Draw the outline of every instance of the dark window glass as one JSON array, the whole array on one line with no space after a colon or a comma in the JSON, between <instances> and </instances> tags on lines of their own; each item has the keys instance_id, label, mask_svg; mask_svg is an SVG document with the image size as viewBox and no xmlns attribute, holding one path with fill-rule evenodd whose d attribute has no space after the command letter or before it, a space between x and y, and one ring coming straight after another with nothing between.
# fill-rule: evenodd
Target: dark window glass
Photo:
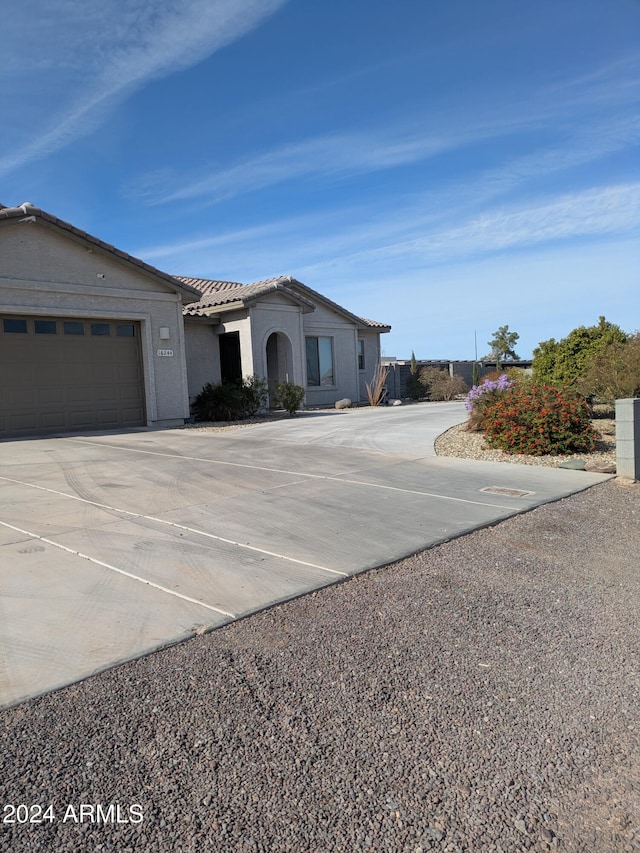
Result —
<instances>
[{"instance_id":1,"label":"dark window glass","mask_svg":"<svg viewBox=\"0 0 640 853\"><path fill-rule=\"evenodd\" d=\"M91 323L91 336L110 336L110 325L107 323Z\"/></svg>"},{"instance_id":2,"label":"dark window glass","mask_svg":"<svg viewBox=\"0 0 640 853\"><path fill-rule=\"evenodd\" d=\"M63 326L65 335L84 335L84 323L75 321L64 321Z\"/></svg>"},{"instance_id":3,"label":"dark window glass","mask_svg":"<svg viewBox=\"0 0 640 853\"><path fill-rule=\"evenodd\" d=\"M34 320L34 329L36 334L57 334L57 325L55 320Z\"/></svg>"},{"instance_id":4,"label":"dark window glass","mask_svg":"<svg viewBox=\"0 0 640 853\"><path fill-rule=\"evenodd\" d=\"M6 333L27 333L27 323L26 319L10 318L3 318L3 331Z\"/></svg>"},{"instance_id":5,"label":"dark window glass","mask_svg":"<svg viewBox=\"0 0 640 853\"><path fill-rule=\"evenodd\" d=\"M365 352L364 343L365 343L363 339L358 339L358 370L365 370Z\"/></svg>"},{"instance_id":6,"label":"dark window glass","mask_svg":"<svg viewBox=\"0 0 640 853\"><path fill-rule=\"evenodd\" d=\"M134 324L121 324L116 326L116 335L120 337L134 337Z\"/></svg>"},{"instance_id":7,"label":"dark window glass","mask_svg":"<svg viewBox=\"0 0 640 853\"><path fill-rule=\"evenodd\" d=\"M310 386L320 386L320 381L318 351L318 337L306 337L307 383Z\"/></svg>"},{"instance_id":8,"label":"dark window glass","mask_svg":"<svg viewBox=\"0 0 640 853\"><path fill-rule=\"evenodd\" d=\"M310 386L332 386L334 383L334 372L332 339L329 337L307 337L306 342L307 384Z\"/></svg>"}]
</instances>

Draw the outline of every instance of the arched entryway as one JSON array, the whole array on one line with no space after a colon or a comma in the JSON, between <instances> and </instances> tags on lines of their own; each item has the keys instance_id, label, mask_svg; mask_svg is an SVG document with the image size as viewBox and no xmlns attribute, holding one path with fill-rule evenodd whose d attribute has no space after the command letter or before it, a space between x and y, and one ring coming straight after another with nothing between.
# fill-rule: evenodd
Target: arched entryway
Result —
<instances>
[{"instance_id":1,"label":"arched entryway","mask_svg":"<svg viewBox=\"0 0 640 853\"><path fill-rule=\"evenodd\" d=\"M269 406L274 407L275 389L280 382L293 381L293 364L291 343L287 335L281 332L274 332L269 335L266 344L266 353L267 375L269 390Z\"/></svg>"}]
</instances>

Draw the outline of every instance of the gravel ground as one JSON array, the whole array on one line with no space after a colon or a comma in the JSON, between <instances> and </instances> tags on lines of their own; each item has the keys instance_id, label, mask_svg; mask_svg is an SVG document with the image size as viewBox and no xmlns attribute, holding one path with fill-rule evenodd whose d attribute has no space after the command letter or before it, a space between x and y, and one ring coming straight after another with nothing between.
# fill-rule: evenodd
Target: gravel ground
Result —
<instances>
[{"instance_id":1,"label":"gravel ground","mask_svg":"<svg viewBox=\"0 0 640 853\"><path fill-rule=\"evenodd\" d=\"M640 486L611 480L586 491L285 604L4 712L0 783L4 805L42 806L42 823L6 823L13 813L4 806L1 851L119 851L293 851L297 853L428 851L568 851L594 853L640 850L640 724L639 720Z\"/></svg>"},{"instance_id":2,"label":"gravel ground","mask_svg":"<svg viewBox=\"0 0 640 853\"><path fill-rule=\"evenodd\" d=\"M599 436L593 453L580 454L529 456L506 453L501 450L491 449L486 446L483 433L467 432L465 423L453 427L437 438L435 445L437 455L476 459L487 461L496 461L539 466L556 467L562 462L571 459L581 459L606 464L616 465L615 419L597 419L591 422Z\"/></svg>"}]
</instances>

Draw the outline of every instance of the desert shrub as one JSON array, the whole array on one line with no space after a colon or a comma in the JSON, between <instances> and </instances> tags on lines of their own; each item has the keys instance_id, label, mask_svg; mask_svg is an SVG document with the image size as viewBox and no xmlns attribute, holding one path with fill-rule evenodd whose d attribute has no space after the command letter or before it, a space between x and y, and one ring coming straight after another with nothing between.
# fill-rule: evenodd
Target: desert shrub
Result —
<instances>
[{"instance_id":1,"label":"desert shrub","mask_svg":"<svg viewBox=\"0 0 640 853\"><path fill-rule=\"evenodd\" d=\"M431 367L423 369L420 373L419 378L420 383L428 394L431 400L438 401L449 401L459 394L465 394L469 389L467 385L460 376L451 376L447 370Z\"/></svg>"},{"instance_id":2,"label":"desert shrub","mask_svg":"<svg viewBox=\"0 0 640 853\"><path fill-rule=\"evenodd\" d=\"M504 376L508 376L507 371L497 370L491 370L484 374L483 375L479 384L482 384L486 382L495 382L500 380Z\"/></svg>"},{"instance_id":3,"label":"desert shrub","mask_svg":"<svg viewBox=\"0 0 640 853\"><path fill-rule=\"evenodd\" d=\"M469 418L467 422L467 431L481 431L485 429L485 413L487 409L493 402L497 402L508 388L512 387L513 383L505 373L495 373L496 378L491 379L491 374L484 378L480 385L473 386L468 393L465 402L466 409L469 413Z\"/></svg>"},{"instance_id":4,"label":"desert shrub","mask_svg":"<svg viewBox=\"0 0 640 853\"><path fill-rule=\"evenodd\" d=\"M305 391L303 387L288 381L277 384L275 391L275 405L285 409L291 417L295 416L296 412L300 407L305 395Z\"/></svg>"},{"instance_id":5,"label":"desert shrub","mask_svg":"<svg viewBox=\"0 0 640 853\"><path fill-rule=\"evenodd\" d=\"M506 369L506 373L510 381L514 383L533 382L533 378L531 373L525 369L516 367L510 367Z\"/></svg>"},{"instance_id":6,"label":"desert shrub","mask_svg":"<svg viewBox=\"0 0 640 853\"><path fill-rule=\"evenodd\" d=\"M199 421L231 421L252 417L266 405L268 387L266 381L255 375L239 381L229 381L216 384L206 383L194 401L192 408L193 416Z\"/></svg>"},{"instance_id":7,"label":"desert shrub","mask_svg":"<svg viewBox=\"0 0 640 853\"><path fill-rule=\"evenodd\" d=\"M537 456L546 454L559 455L577 452L589 452L593 450L596 435L591 425L591 409L584 398L566 389L560 389L550 386L524 383L512 385L498 397L494 397L484 409L485 435L488 446L512 453Z\"/></svg>"},{"instance_id":8,"label":"desert shrub","mask_svg":"<svg viewBox=\"0 0 640 853\"><path fill-rule=\"evenodd\" d=\"M637 397L640 393L640 332L628 337L627 343L611 342L593 358L584 373L577 381L578 390L586 396L596 399L602 403L612 405L617 398Z\"/></svg>"}]
</instances>

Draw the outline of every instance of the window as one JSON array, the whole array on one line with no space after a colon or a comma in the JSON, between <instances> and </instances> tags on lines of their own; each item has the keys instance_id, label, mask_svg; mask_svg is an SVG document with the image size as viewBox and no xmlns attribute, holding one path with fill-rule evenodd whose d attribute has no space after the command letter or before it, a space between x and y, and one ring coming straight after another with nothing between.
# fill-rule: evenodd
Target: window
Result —
<instances>
[{"instance_id":1,"label":"window","mask_svg":"<svg viewBox=\"0 0 640 853\"><path fill-rule=\"evenodd\" d=\"M65 335L84 335L84 323L77 321L63 321L63 330Z\"/></svg>"},{"instance_id":2,"label":"window","mask_svg":"<svg viewBox=\"0 0 640 853\"><path fill-rule=\"evenodd\" d=\"M110 336L110 327L109 323L91 323L91 336Z\"/></svg>"},{"instance_id":3,"label":"window","mask_svg":"<svg viewBox=\"0 0 640 853\"><path fill-rule=\"evenodd\" d=\"M3 331L6 333L27 333L27 323L26 319L10 318L3 318Z\"/></svg>"},{"instance_id":4,"label":"window","mask_svg":"<svg viewBox=\"0 0 640 853\"><path fill-rule=\"evenodd\" d=\"M358 339L358 351L357 349L358 357L358 369L361 371L365 369L365 341L362 339Z\"/></svg>"},{"instance_id":5,"label":"window","mask_svg":"<svg viewBox=\"0 0 640 853\"><path fill-rule=\"evenodd\" d=\"M119 337L134 337L134 324L120 324L116 326L116 335Z\"/></svg>"},{"instance_id":6,"label":"window","mask_svg":"<svg viewBox=\"0 0 640 853\"><path fill-rule=\"evenodd\" d=\"M331 386L335 385L332 337L306 337L307 386Z\"/></svg>"},{"instance_id":7,"label":"window","mask_svg":"<svg viewBox=\"0 0 640 853\"><path fill-rule=\"evenodd\" d=\"M34 320L34 328L35 334L57 334L56 322L55 320Z\"/></svg>"}]
</instances>

